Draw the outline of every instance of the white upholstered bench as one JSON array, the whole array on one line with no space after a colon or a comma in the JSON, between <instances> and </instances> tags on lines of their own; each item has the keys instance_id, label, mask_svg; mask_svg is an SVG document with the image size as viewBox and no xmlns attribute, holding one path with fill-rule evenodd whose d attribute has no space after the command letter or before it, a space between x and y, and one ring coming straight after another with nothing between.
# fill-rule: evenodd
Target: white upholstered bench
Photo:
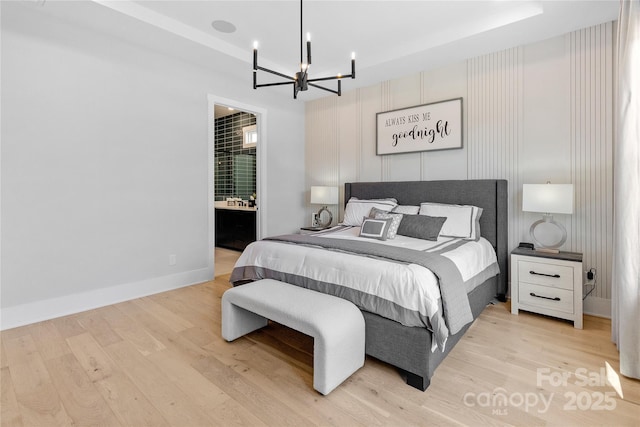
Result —
<instances>
[{"instance_id":1,"label":"white upholstered bench","mask_svg":"<svg viewBox=\"0 0 640 427\"><path fill-rule=\"evenodd\" d=\"M364 319L359 309L350 302L340 298L270 279L265 279L232 288L224 292L222 299L222 335L225 340L232 341L244 335L267 325L268 319L287 326L314 338L314 360L313 385L316 390L325 395L334 389L364 364L365 350L365 328Z\"/></svg>"}]
</instances>

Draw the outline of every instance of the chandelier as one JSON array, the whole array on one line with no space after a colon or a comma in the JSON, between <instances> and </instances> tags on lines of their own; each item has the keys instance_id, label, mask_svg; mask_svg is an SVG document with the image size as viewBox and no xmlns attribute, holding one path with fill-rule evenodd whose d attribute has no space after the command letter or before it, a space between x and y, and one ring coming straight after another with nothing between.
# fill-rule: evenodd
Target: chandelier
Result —
<instances>
[{"instance_id":1,"label":"chandelier","mask_svg":"<svg viewBox=\"0 0 640 427\"><path fill-rule=\"evenodd\" d=\"M293 87L293 98L297 99L298 92L308 90L309 86L324 90L341 96L341 79L346 78L350 78L355 79L355 53L352 52L351 59L351 73L347 75L339 74L335 76L314 78L309 78L308 73L311 62L311 47L310 34L307 32L306 49L307 53L306 62L303 62L303 15L302 0L300 0L300 71L296 72L293 77L282 73L259 66L258 61L257 42L254 42L253 49L253 88L256 89L260 87L287 85L291 84ZM259 84L257 82L257 74L258 70L279 76L288 80L287 81ZM337 80L337 90L331 89L320 85L315 82L326 81L329 80Z\"/></svg>"}]
</instances>

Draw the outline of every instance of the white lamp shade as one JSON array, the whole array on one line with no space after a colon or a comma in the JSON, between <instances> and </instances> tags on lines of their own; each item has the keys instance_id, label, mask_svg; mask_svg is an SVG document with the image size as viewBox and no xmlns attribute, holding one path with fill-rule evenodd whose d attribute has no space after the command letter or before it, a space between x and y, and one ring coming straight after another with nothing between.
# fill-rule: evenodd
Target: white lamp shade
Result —
<instances>
[{"instance_id":1,"label":"white lamp shade","mask_svg":"<svg viewBox=\"0 0 640 427\"><path fill-rule=\"evenodd\" d=\"M326 186L312 186L311 189L310 203L313 204L329 205L333 205L338 203L338 187Z\"/></svg>"},{"instance_id":2,"label":"white lamp shade","mask_svg":"<svg viewBox=\"0 0 640 427\"><path fill-rule=\"evenodd\" d=\"M526 212L573 214L573 201L574 197L572 184L523 184L522 210Z\"/></svg>"}]
</instances>

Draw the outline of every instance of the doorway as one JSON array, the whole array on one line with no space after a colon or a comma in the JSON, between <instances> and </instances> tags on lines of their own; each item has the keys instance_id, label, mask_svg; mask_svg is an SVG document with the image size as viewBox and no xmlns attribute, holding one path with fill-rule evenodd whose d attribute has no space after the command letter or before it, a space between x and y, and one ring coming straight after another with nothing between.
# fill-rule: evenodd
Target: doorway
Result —
<instances>
[{"instance_id":1,"label":"doorway","mask_svg":"<svg viewBox=\"0 0 640 427\"><path fill-rule=\"evenodd\" d=\"M210 278L229 273L244 247L250 241L260 239L265 231L262 219L265 209L266 193L265 170L262 160L265 156L266 144L266 111L262 109L232 100L209 95L209 216Z\"/></svg>"}]
</instances>

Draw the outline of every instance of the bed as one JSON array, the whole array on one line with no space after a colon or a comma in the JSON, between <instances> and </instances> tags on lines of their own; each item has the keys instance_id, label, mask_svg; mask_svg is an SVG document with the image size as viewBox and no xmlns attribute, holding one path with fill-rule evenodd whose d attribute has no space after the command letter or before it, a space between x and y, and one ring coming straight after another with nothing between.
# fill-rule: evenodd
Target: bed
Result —
<instances>
[{"instance_id":1,"label":"bed","mask_svg":"<svg viewBox=\"0 0 640 427\"><path fill-rule=\"evenodd\" d=\"M242 254L231 275L233 286L263 278L270 278L332 294L352 301L362 310L366 327L366 354L398 368L408 384L423 391L428 387L435 370L486 306L495 298L504 302L507 291L507 182L503 180L449 180L439 181L379 182L345 183L344 201L361 201L394 199L397 206L423 206L457 205L472 206L481 213L476 224L480 235L470 239L439 237L430 250L378 249L388 245L374 244L353 234L365 232L364 224L357 228L357 233L350 227L336 227L330 235L304 236L300 235L280 236L253 243ZM470 247L488 247L492 257L491 268L480 267L483 273L464 276L465 286L456 286L450 260L461 258L455 255ZM390 298L372 298L369 289L359 288L370 285L389 293L389 281L401 281L397 294L405 294L415 286L422 293L422 287L430 288L428 275L433 275L440 300L429 297L420 297L428 302L414 306L412 301L398 302ZM352 263L355 272L360 264L369 263L372 276L345 276L333 274L334 270L345 269L345 259ZM388 281L382 286L377 279L396 269L405 274L384 279ZM403 245L406 240L413 245L415 239L398 236L396 245ZM414 254L433 252L428 263ZM347 203L344 222L349 226L347 215L356 212ZM314 262L322 267L313 271ZM392 224L390 218L383 224Z\"/></svg>"}]
</instances>

